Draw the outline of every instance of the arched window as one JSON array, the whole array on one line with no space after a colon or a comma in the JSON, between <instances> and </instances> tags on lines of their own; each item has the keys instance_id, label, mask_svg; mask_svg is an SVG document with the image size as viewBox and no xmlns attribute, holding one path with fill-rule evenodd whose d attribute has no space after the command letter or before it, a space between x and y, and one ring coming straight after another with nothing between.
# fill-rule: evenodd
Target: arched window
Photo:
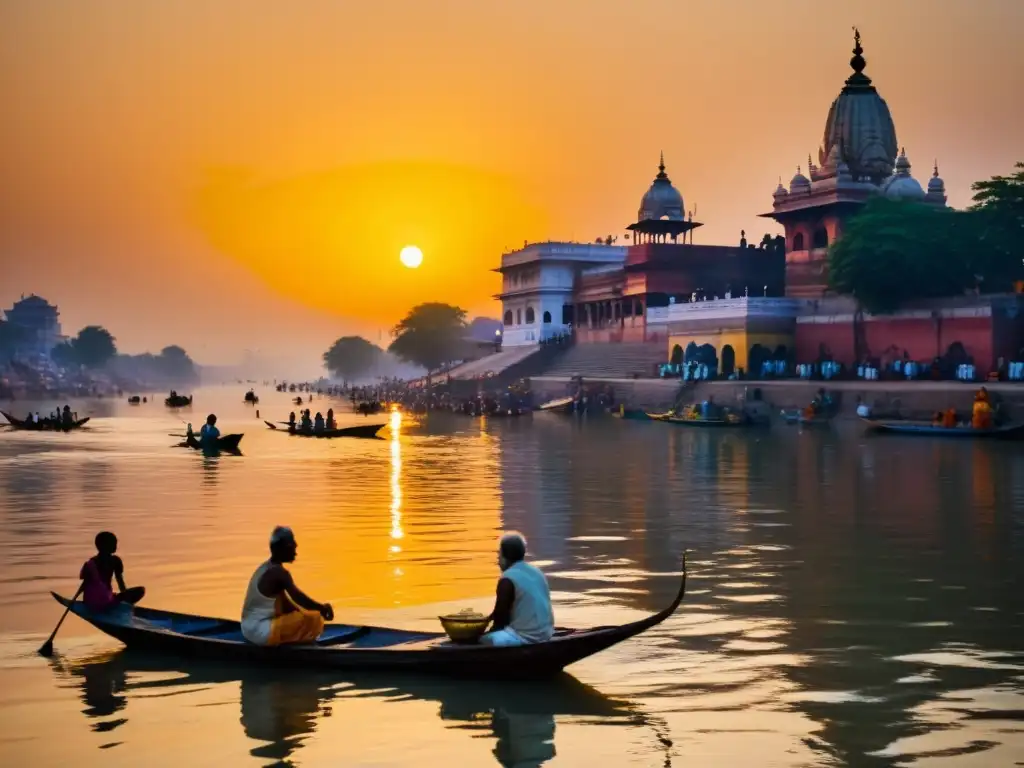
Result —
<instances>
[{"instance_id":1,"label":"arched window","mask_svg":"<svg viewBox=\"0 0 1024 768\"><path fill-rule=\"evenodd\" d=\"M816 249L821 248L828 248L828 235L827 231L823 226L814 231L812 247Z\"/></svg>"},{"instance_id":2,"label":"arched window","mask_svg":"<svg viewBox=\"0 0 1024 768\"><path fill-rule=\"evenodd\" d=\"M542 317L543 323L548 324L552 322L552 317L550 311L545 311Z\"/></svg>"},{"instance_id":3,"label":"arched window","mask_svg":"<svg viewBox=\"0 0 1024 768\"><path fill-rule=\"evenodd\" d=\"M726 344L722 349L722 355L721 362L722 372L725 376L729 376L733 374L735 370L735 349L730 345Z\"/></svg>"},{"instance_id":4,"label":"arched window","mask_svg":"<svg viewBox=\"0 0 1024 768\"><path fill-rule=\"evenodd\" d=\"M799 251L804 250L804 238L803 233L798 233L793 237L793 242L792 251Z\"/></svg>"},{"instance_id":5,"label":"arched window","mask_svg":"<svg viewBox=\"0 0 1024 768\"><path fill-rule=\"evenodd\" d=\"M517 308L516 313L516 325L520 325L522 322L522 310Z\"/></svg>"},{"instance_id":6,"label":"arched window","mask_svg":"<svg viewBox=\"0 0 1024 768\"><path fill-rule=\"evenodd\" d=\"M533 308L528 306L526 310L526 324L533 324L535 321L535 313Z\"/></svg>"},{"instance_id":7,"label":"arched window","mask_svg":"<svg viewBox=\"0 0 1024 768\"><path fill-rule=\"evenodd\" d=\"M507 310L504 314L503 322L505 326L511 326L513 323L513 314L511 310Z\"/></svg>"}]
</instances>

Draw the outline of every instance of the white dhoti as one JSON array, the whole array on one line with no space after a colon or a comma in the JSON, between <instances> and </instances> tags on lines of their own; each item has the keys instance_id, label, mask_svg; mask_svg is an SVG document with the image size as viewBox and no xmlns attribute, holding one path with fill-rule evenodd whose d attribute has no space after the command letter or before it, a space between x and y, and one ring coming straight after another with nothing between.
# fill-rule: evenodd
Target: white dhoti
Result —
<instances>
[{"instance_id":1,"label":"white dhoti","mask_svg":"<svg viewBox=\"0 0 1024 768\"><path fill-rule=\"evenodd\" d=\"M509 627L494 631L484 634L480 639L480 644L496 647L512 647L525 645L529 642Z\"/></svg>"}]
</instances>

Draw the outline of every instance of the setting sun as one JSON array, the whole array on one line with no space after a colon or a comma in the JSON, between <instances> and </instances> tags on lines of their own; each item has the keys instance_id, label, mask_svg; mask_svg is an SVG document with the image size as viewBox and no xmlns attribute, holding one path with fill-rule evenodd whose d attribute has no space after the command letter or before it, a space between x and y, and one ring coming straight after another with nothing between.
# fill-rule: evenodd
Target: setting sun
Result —
<instances>
[{"instance_id":1,"label":"setting sun","mask_svg":"<svg viewBox=\"0 0 1024 768\"><path fill-rule=\"evenodd\" d=\"M400 260L403 265L411 269L419 267L423 260L423 254L420 248L414 245L409 245L401 249L400 256Z\"/></svg>"}]
</instances>

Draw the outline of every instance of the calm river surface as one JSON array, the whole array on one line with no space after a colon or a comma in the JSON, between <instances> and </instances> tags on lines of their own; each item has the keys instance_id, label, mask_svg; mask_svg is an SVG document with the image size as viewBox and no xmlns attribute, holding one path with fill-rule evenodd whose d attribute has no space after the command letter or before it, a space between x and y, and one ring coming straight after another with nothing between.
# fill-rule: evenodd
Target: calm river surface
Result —
<instances>
[{"instance_id":1,"label":"calm river surface","mask_svg":"<svg viewBox=\"0 0 1024 768\"><path fill-rule=\"evenodd\" d=\"M0 754L5 765L600 766L1024 766L1024 446L862 436L856 424L818 432L777 425L767 432L718 432L608 419L579 422L548 414L507 421L389 416L382 440L302 440L272 433L241 400L246 387L198 390L194 409L175 414L157 403L76 402L79 415L94 414L90 429L68 435L0 434ZM61 614L47 591L75 592L77 572L100 528L117 532L129 582L146 585L148 606L236 617L250 572L265 558L268 533L278 523L294 526L300 546L295 579L315 596L332 602L341 620L435 629L438 612L470 606L487 613L494 597L496 539L503 528L521 529L553 586L558 624L619 624L664 607L677 589L681 552L689 550L690 591L676 615L646 634L573 666L564 679L539 686L245 670L128 654L73 616L64 623L51 661L34 654ZM171 446L184 418L199 426L208 411L218 412L223 433L244 432L243 455L211 458ZM260 387L262 417L282 420L291 408L287 396ZM340 403L317 398L312 410L341 410L341 422L366 423Z\"/></svg>"}]
</instances>

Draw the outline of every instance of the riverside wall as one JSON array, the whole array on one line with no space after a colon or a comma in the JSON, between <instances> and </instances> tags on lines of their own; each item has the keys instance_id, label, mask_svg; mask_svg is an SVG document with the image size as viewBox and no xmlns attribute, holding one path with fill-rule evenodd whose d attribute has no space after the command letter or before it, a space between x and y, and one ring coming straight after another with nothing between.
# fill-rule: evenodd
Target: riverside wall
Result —
<instances>
[{"instance_id":1,"label":"riverside wall","mask_svg":"<svg viewBox=\"0 0 1024 768\"><path fill-rule=\"evenodd\" d=\"M802 407L811 401L819 388L824 388L839 400L839 417L856 418L858 397L868 404L875 415L925 416L952 406L960 411L970 411L975 391L983 384L953 381L931 382L842 381L832 382L793 380L769 380L765 381L721 381L689 383L682 399L686 402L700 402L711 396L718 403L726 405L742 402L753 396L754 389L760 389L762 400L773 410ZM609 384L614 389L616 402L630 409L663 411L673 406L684 383L674 379L607 379L585 378L585 385ZM1024 417L1024 383L984 383L992 396L1013 416ZM541 377L529 379L536 403L570 394L570 379L566 377Z\"/></svg>"}]
</instances>

